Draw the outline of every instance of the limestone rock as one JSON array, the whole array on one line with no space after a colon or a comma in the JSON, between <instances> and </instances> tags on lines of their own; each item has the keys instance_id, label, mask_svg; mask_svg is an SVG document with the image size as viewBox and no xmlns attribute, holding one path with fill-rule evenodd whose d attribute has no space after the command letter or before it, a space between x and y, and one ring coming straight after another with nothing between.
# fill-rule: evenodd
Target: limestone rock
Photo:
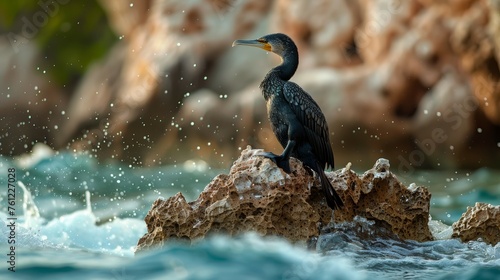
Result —
<instances>
[{"instance_id":1,"label":"limestone rock","mask_svg":"<svg viewBox=\"0 0 500 280\"><path fill-rule=\"evenodd\" d=\"M340 193L345 205L342 209L334 212L334 222L352 221L354 217L359 216L376 221L376 225L380 227L384 227L395 234L402 239L408 239L420 241L425 241L434 240L428 226L430 201L431 195L427 189L413 184L408 187L404 186L389 170L390 165L388 160L384 159L378 159L372 169L365 172L362 176L358 176L348 167L333 173L333 184L336 190Z\"/></svg>"},{"instance_id":2,"label":"limestone rock","mask_svg":"<svg viewBox=\"0 0 500 280\"><path fill-rule=\"evenodd\" d=\"M411 239L420 241L433 240L427 225L430 195L426 188L413 186L407 188L399 182L395 176L390 173L388 160L379 159L373 168L360 177L348 168L333 172L327 172L327 176L333 181L333 186L344 201L345 206L342 210L332 211L328 208L316 176L298 160L291 158L292 174L286 174L271 161L259 155L263 150L247 147L233 165L228 175L222 174L213 179L194 202L187 202L181 192L166 200L160 199L156 200L145 219L149 231L138 242L138 251L154 246L162 245L167 239L185 239L190 241L198 239L210 234L219 233L233 235L249 231L254 231L262 235L277 235L288 239L293 242L308 240L319 235L321 226L325 226L334 218L334 222L351 221L358 215L374 221L376 225L386 229L403 239Z\"/></svg>"},{"instance_id":3,"label":"limestone rock","mask_svg":"<svg viewBox=\"0 0 500 280\"><path fill-rule=\"evenodd\" d=\"M452 237L459 238L464 242L475 240L480 238L487 243L494 245L500 242L500 206L494 206L490 204L482 203L476 203L474 207L467 207L467 211L463 214L459 220L453 224L453 233Z\"/></svg>"},{"instance_id":4,"label":"limestone rock","mask_svg":"<svg viewBox=\"0 0 500 280\"><path fill-rule=\"evenodd\" d=\"M294 174L287 174L280 169L270 160L258 155L263 150L256 150L246 149L232 167L229 175L218 175L204 190L196 201L187 203L181 192L166 200L159 199L155 201L152 208L145 218L148 228L148 233L139 240L138 250L142 250L154 244L160 244L170 238L194 240L213 233L236 234L248 231L255 231L263 235L277 235L282 236L292 241L306 240L319 234L318 224L326 224L330 221L332 212L328 210L325 201L313 177L309 175L298 160L291 159L291 167Z\"/></svg>"}]
</instances>

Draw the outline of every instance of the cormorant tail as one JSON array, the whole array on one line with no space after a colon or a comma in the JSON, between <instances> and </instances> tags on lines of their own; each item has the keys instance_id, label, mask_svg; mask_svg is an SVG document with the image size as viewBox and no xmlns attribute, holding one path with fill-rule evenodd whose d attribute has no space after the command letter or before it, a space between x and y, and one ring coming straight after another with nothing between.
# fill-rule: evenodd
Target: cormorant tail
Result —
<instances>
[{"instance_id":1,"label":"cormorant tail","mask_svg":"<svg viewBox=\"0 0 500 280\"><path fill-rule=\"evenodd\" d=\"M327 178L325 173L323 169L318 165L317 172L320 177L320 181L324 192L327 203L327 204L330 208L334 210L339 209L343 207L343 203L341 199L333 187L329 179Z\"/></svg>"}]
</instances>

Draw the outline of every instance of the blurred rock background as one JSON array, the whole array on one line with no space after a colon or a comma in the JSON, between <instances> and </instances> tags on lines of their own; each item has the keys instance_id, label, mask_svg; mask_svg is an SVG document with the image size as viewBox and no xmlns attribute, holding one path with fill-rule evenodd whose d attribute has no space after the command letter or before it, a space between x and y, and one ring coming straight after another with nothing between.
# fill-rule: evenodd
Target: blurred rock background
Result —
<instances>
[{"instance_id":1,"label":"blurred rock background","mask_svg":"<svg viewBox=\"0 0 500 280\"><path fill-rule=\"evenodd\" d=\"M411 1L391 0L321 0L308 2L296 0L211 0L169 1L165 0L91 1L47 0L33 1L3 1L0 5L0 121L0 153L11 156L30 151L35 143L42 142L54 148L88 151L104 160L113 159L132 164L149 165L178 163L190 159L202 159L215 166L228 167L247 145L280 153L281 149L270 129L265 110L265 104L258 87L265 74L280 61L277 56L249 48L231 48L232 40L257 38L268 33L281 32L290 35L299 46L300 67L292 79L310 93L320 105L328 121L337 169L351 161L358 167L368 167L379 157L389 158L394 172L411 172L417 168L461 168L500 167L500 0Z\"/></svg>"}]
</instances>

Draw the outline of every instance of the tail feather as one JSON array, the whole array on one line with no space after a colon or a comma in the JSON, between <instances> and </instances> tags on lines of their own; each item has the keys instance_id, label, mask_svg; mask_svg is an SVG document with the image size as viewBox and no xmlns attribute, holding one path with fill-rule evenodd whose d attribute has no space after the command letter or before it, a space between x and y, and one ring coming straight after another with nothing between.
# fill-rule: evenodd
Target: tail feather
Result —
<instances>
[{"instance_id":1,"label":"tail feather","mask_svg":"<svg viewBox=\"0 0 500 280\"><path fill-rule=\"evenodd\" d=\"M330 208L334 210L342 208L344 204L343 203L340 197L335 190L332 185L330 181L326 176L326 175L323 170L324 169L318 168L319 169L318 173L319 173L321 183L326 199L327 203Z\"/></svg>"}]
</instances>

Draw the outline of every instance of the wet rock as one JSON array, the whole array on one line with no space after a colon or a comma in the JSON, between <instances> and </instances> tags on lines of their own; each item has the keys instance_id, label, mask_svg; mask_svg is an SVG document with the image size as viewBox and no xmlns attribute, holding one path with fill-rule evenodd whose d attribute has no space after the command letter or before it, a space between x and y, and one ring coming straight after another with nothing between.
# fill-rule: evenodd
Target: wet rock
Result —
<instances>
[{"instance_id":1,"label":"wet rock","mask_svg":"<svg viewBox=\"0 0 500 280\"><path fill-rule=\"evenodd\" d=\"M351 221L358 216L364 217L401 238L422 241L433 239L427 226L430 195L426 188L413 186L407 188L399 182L395 176L390 173L388 160L379 159L373 168L360 177L348 168L333 172L327 172L327 176L331 179L336 190L345 202L345 208L332 212L327 206L318 180L308 168L304 168L300 161L291 157L292 174L286 174L271 161L259 155L263 150L247 147L233 165L228 175L222 174L214 178L195 201L187 202L181 192L167 199L157 199L145 218L148 231L138 242L137 252L153 246L161 246L165 241L182 239L192 241L216 233L234 235L249 231L254 231L262 235L275 235L283 237L293 242L304 241L319 236L321 228L331 222Z\"/></svg>"},{"instance_id":2,"label":"wet rock","mask_svg":"<svg viewBox=\"0 0 500 280\"><path fill-rule=\"evenodd\" d=\"M487 243L494 245L500 242L500 206L494 206L490 204L482 203L476 203L474 207L467 207L467 211L463 214L459 220L453 224L453 233L452 237L459 238L464 242L480 239Z\"/></svg>"},{"instance_id":3,"label":"wet rock","mask_svg":"<svg viewBox=\"0 0 500 280\"><path fill-rule=\"evenodd\" d=\"M367 171L360 177L348 167L329 174L335 188L340 194L345 206L334 213L334 222L352 221L356 216L360 216L376 222L377 226L385 228L389 230L400 238L421 241L425 241L434 240L428 226L429 218L429 211L431 194L426 188L412 184L408 187L404 186L389 169L390 167L389 161L385 159L378 159L372 169Z\"/></svg>"}]
</instances>

